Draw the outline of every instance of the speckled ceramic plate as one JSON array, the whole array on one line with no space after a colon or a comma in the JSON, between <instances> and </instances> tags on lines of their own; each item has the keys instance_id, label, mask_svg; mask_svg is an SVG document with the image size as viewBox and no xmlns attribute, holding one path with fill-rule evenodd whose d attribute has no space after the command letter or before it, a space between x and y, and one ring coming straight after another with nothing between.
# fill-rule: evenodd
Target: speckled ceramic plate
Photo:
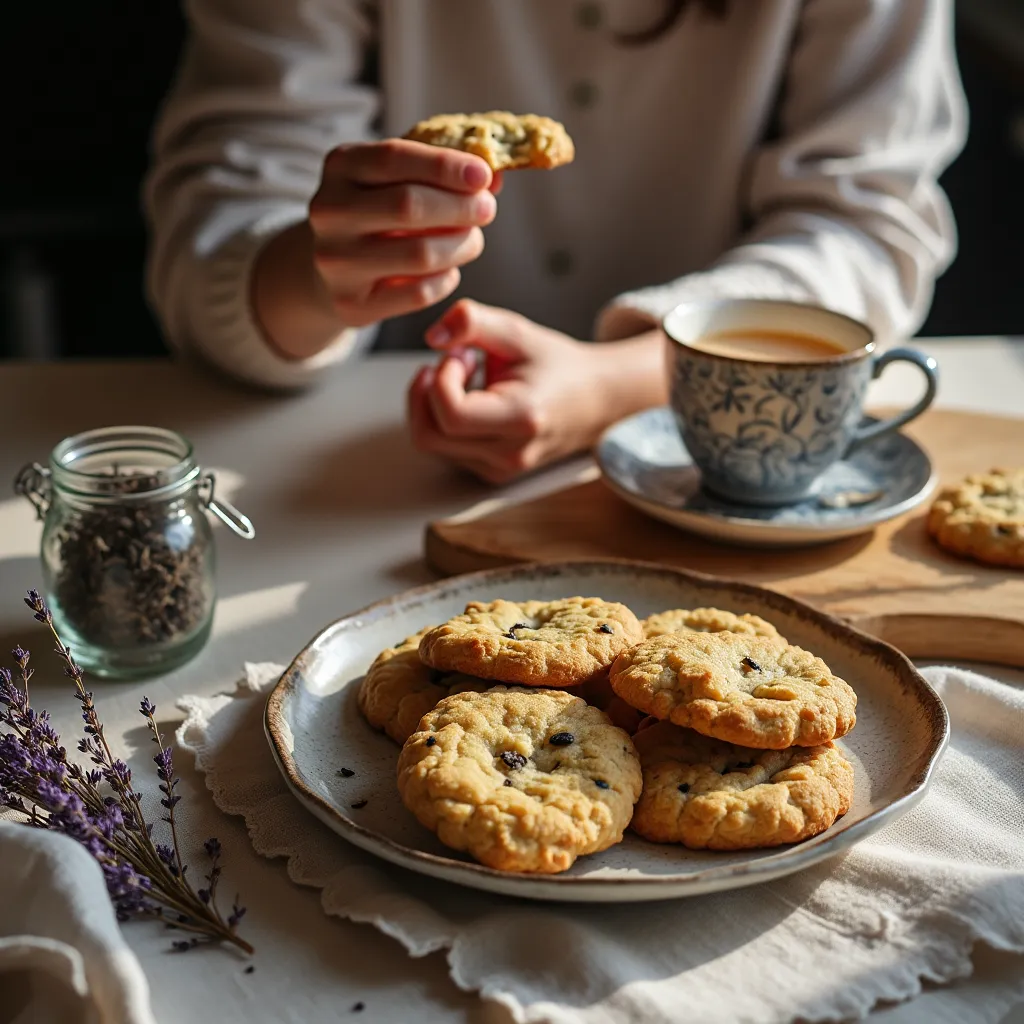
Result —
<instances>
[{"instance_id":1,"label":"speckled ceramic plate","mask_svg":"<svg viewBox=\"0 0 1024 1024\"><path fill-rule=\"evenodd\" d=\"M341 619L326 628L298 655L268 699L265 725L273 753L293 794L315 815L346 840L409 870L477 888L526 898L594 902L639 901L680 897L764 882L806 868L840 852L908 810L922 795L948 735L948 718L940 699L900 652L794 600L757 587L642 563L609 561L525 565L457 577L405 593ZM773 622L790 641L815 652L855 687L859 698L857 727L841 742L856 769L856 792L850 812L826 832L801 844L772 850L734 853L691 852L679 846L651 844L630 833L619 846L580 860L565 874L544 876L501 872L478 864L445 847L404 808L395 785L398 746L368 726L357 711L356 693L361 677L378 652L425 627L460 613L469 600L560 598L573 595L598 596L628 604L640 618L668 608L706 606L755 613Z\"/></svg>"},{"instance_id":2,"label":"speckled ceramic plate","mask_svg":"<svg viewBox=\"0 0 1024 1024\"><path fill-rule=\"evenodd\" d=\"M670 410L666 407L645 411L614 424L600 439L595 454L606 483L625 500L647 514L691 532L729 543L763 547L813 545L863 533L912 509L927 499L937 482L928 454L909 436L896 432L877 439L826 470L808 499L780 508L745 506L716 498L700 489L700 475L682 441ZM864 502L853 507L836 507L844 498Z\"/></svg>"}]
</instances>

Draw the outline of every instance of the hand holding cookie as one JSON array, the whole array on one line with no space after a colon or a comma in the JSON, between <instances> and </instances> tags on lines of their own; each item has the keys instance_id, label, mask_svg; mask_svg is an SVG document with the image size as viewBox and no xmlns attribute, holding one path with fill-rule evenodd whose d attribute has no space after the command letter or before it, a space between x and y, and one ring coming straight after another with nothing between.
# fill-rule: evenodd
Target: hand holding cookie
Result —
<instances>
[{"instance_id":1,"label":"hand holding cookie","mask_svg":"<svg viewBox=\"0 0 1024 1024\"><path fill-rule=\"evenodd\" d=\"M394 138L381 142L339 146L326 156L320 185L309 206L309 225L313 235L314 263L328 301L344 325L361 326L427 307L449 296L460 283L459 267L477 258L485 247L481 228L495 219L498 181L487 163L475 155Z\"/></svg>"}]
</instances>

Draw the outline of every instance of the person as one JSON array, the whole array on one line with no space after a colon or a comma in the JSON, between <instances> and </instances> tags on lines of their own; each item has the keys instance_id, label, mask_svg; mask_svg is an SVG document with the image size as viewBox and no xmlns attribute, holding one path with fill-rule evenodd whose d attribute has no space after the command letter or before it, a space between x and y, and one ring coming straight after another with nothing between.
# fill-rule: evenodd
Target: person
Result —
<instances>
[{"instance_id":1,"label":"person","mask_svg":"<svg viewBox=\"0 0 1024 1024\"><path fill-rule=\"evenodd\" d=\"M423 337L441 358L416 376L407 393L410 425L416 444L497 483L586 447L612 421L666 399L660 319L681 301L730 296L795 299L827 306L869 323L882 343L914 333L927 313L934 282L955 253L955 225L937 179L964 143L967 116L954 54L951 0L310 0L190 0L190 32L179 75L158 122L145 198L153 238L148 276L151 299L173 346L199 354L239 379L271 387L300 387L372 345L405 347ZM415 122L429 115L491 109L545 114L563 122L576 142L577 160L566 168L494 175L478 157L400 139Z\"/></svg>"}]
</instances>

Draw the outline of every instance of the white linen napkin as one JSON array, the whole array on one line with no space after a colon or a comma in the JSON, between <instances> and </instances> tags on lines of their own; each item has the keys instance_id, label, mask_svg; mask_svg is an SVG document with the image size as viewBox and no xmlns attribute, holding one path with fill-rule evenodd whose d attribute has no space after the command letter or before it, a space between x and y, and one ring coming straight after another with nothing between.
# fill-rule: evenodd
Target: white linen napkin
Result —
<instances>
[{"instance_id":1,"label":"white linen napkin","mask_svg":"<svg viewBox=\"0 0 1024 1024\"><path fill-rule=\"evenodd\" d=\"M862 1017L881 1001L904 1001L920 993L923 981L945 983L971 975L974 943L1024 956L1024 691L954 668L925 670L950 710L952 739L925 799L907 815L855 847L848 855L788 878L748 889L658 904L577 906L527 903L467 890L390 867L349 845L308 814L287 792L262 734L263 697L284 670L276 664L246 665L246 676L236 695L182 700L187 719L178 732L178 744L192 752L219 809L244 816L255 850L266 857L286 857L292 880L321 889L326 913L372 924L401 942L414 957L445 948L454 983L505 1004L519 1022L550 1021L559 1024L619 1024L690 1019L705 1022L819 1021ZM1024 993L1024 958L1020 970L955 1006L960 1023L998 1021Z\"/></svg>"},{"instance_id":2,"label":"white linen napkin","mask_svg":"<svg viewBox=\"0 0 1024 1024\"><path fill-rule=\"evenodd\" d=\"M150 1009L149 986L138 960L126 944L116 920L99 865L82 846L67 837L0 820L0 878L3 882L0 910L0 1007L4 1019L20 1024L73 1024L98 1021L107 1024L156 1024Z\"/></svg>"},{"instance_id":3,"label":"white linen napkin","mask_svg":"<svg viewBox=\"0 0 1024 1024\"><path fill-rule=\"evenodd\" d=\"M1004 952L1001 970L941 1002L927 995L909 1019L981 1024L998 1021L1024 994L1024 691L952 668L925 671L950 708L952 739L927 796L917 808L843 857L787 879L735 892L640 906L577 906L524 903L467 890L390 867L350 846L309 815L288 793L270 755L262 730L263 697L283 669L267 664L249 666L236 695L187 699L178 743L193 751L218 807L244 816L258 854L286 858L293 881L321 888L325 912L372 924L399 941L415 957L445 948L454 983L504 1004L519 1022L550 1021L560 1024L650 1024L671 1020L773 1022L863 1017L877 1002L905 1000L920 993L923 981L942 983L968 977L976 941ZM21 1024L55 1021L154 1024L146 978L118 929L99 868L82 848L64 837L0 821L0 985L5 1019Z\"/></svg>"}]
</instances>

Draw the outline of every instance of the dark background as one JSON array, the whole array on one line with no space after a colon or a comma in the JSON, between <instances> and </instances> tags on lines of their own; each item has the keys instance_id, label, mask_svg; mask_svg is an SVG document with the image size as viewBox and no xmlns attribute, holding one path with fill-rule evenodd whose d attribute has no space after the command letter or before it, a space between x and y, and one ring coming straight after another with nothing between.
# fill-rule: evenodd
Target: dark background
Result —
<instances>
[{"instance_id":1,"label":"dark background","mask_svg":"<svg viewBox=\"0 0 1024 1024\"><path fill-rule=\"evenodd\" d=\"M164 348L141 292L145 239L138 198L154 113L172 77L184 31L179 5L171 0L93 0L73 4L67 1L56 5L10 4L0 17L0 95L4 96L3 133L6 141L0 176L0 357L52 358L160 354ZM970 143L942 181L955 207L961 239L959 259L940 283L924 334L1024 334L1024 301L1018 300L1024 278L1024 0L962 0L958 17L958 51L972 118Z\"/></svg>"}]
</instances>

